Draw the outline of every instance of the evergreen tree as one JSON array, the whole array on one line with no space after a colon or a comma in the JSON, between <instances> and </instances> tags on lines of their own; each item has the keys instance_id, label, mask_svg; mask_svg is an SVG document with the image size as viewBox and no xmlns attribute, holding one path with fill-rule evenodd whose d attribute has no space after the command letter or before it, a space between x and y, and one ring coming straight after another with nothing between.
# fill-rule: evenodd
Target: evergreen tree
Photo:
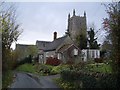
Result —
<instances>
[{"instance_id":1,"label":"evergreen tree","mask_svg":"<svg viewBox=\"0 0 120 90\"><path fill-rule=\"evenodd\" d=\"M87 38L83 35L78 35L76 38L76 40L77 44L80 49L86 49L87 47Z\"/></svg>"},{"instance_id":2,"label":"evergreen tree","mask_svg":"<svg viewBox=\"0 0 120 90\"><path fill-rule=\"evenodd\" d=\"M90 31L88 31L88 38L89 48L92 49L99 49L100 44L97 43L97 38L95 38L95 33L93 28L90 28Z\"/></svg>"}]
</instances>

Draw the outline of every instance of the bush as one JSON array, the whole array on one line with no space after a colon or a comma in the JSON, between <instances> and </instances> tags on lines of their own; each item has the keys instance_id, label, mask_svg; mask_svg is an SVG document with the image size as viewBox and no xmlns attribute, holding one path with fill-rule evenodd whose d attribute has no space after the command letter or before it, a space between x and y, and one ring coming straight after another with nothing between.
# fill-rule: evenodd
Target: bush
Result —
<instances>
[{"instance_id":1,"label":"bush","mask_svg":"<svg viewBox=\"0 0 120 90\"><path fill-rule=\"evenodd\" d=\"M58 74L62 71L61 70L65 69L69 67L68 65L57 65L59 66L54 66L51 71L51 74Z\"/></svg>"},{"instance_id":2,"label":"bush","mask_svg":"<svg viewBox=\"0 0 120 90\"><path fill-rule=\"evenodd\" d=\"M86 70L90 71L95 72L107 73L111 73L112 72L112 68L111 68L110 64L98 63L94 63L96 64L90 64L86 65Z\"/></svg>"},{"instance_id":3,"label":"bush","mask_svg":"<svg viewBox=\"0 0 120 90\"><path fill-rule=\"evenodd\" d=\"M106 73L101 73L91 72L87 73L89 72L78 71L67 69L63 70L62 70L61 74L61 78L65 81L70 82L74 82L75 89L76 88L114 88L118 87L117 82L117 77L115 75ZM78 83L79 81L79 85Z\"/></svg>"},{"instance_id":4,"label":"bush","mask_svg":"<svg viewBox=\"0 0 120 90\"><path fill-rule=\"evenodd\" d=\"M96 58L93 60L97 63L103 63L103 58Z\"/></svg>"},{"instance_id":5,"label":"bush","mask_svg":"<svg viewBox=\"0 0 120 90\"><path fill-rule=\"evenodd\" d=\"M57 66L61 64L62 62L62 61L56 58L48 57L46 61L47 66L48 65Z\"/></svg>"},{"instance_id":6,"label":"bush","mask_svg":"<svg viewBox=\"0 0 120 90\"><path fill-rule=\"evenodd\" d=\"M2 77L2 90L6 90L7 87L8 89L8 86L12 83L13 79L13 71L9 70L6 72L3 73L5 74L1 73L3 74Z\"/></svg>"},{"instance_id":7,"label":"bush","mask_svg":"<svg viewBox=\"0 0 120 90\"><path fill-rule=\"evenodd\" d=\"M32 58L30 54L29 57L26 57L18 62L17 66L18 64L18 66L26 63L32 63Z\"/></svg>"},{"instance_id":8,"label":"bush","mask_svg":"<svg viewBox=\"0 0 120 90\"><path fill-rule=\"evenodd\" d=\"M73 78L68 77L72 75L68 75L70 74L70 69L68 68L61 71L61 78L66 81L68 81L72 79Z\"/></svg>"},{"instance_id":9,"label":"bush","mask_svg":"<svg viewBox=\"0 0 120 90\"><path fill-rule=\"evenodd\" d=\"M66 64L71 65L75 64L74 63L72 60L68 60L66 63Z\"/></svg>"},{"instance_id":10,"label":"bush","mask_svg":"<svg viewBox=\"0 0 120 90\"><path fill-rule=\"evenodd\" d=\"M105 88L118 88L117 82L117 78L116 75L110 74L105 75L107 74L102 75L100 76L100 80L98 82L100 85L100 87Z\"/></svg>"},{"instance_id":11,"label":"bush","mask_svg":"<svg viewBox=\"0 0 120 90\"><path fill-rule=\"evenodd\" d=\"M58 85L58 86L64 90L75 90L72 88L76 88L74 86L74 83L70 82L67 82L63 80L60 78L56 78L54 79L55 81ZM79 90L78 88L77 90Z\"/></svg>"},{"instance_id":12,"label":"bush","mask_svg":"<svg viewBox=\"0 0 120 90\"><path fill-rule=\"evenodd\" d=\"M53 66L41 64L39 64L35 66L36 69L39 74L43 75L47 75L51 74L51 69L52 71Z\"/></svg>"}]
</instances>

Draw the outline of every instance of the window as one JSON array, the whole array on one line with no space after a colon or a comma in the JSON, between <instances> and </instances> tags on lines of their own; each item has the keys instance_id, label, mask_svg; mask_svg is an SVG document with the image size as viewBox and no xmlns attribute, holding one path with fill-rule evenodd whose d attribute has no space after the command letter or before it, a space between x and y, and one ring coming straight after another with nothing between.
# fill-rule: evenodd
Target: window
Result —
<instances>
[{"instance_id":1,"label":"window","mask_svg":"<svg viewBox=\"0 0 120 90\"><path fill-rule=\"evenodd\" d=\"M78 55L78 50L76 49L74 49L74 55Z\"/></svg>"},{"instance_id":2,"label":"window","mask_svg":"<svg viewBox=\"0 0 120 90\"><path fill-rule=\"evenodd\" d=\"M58 53L58 59L61 59L61 55L62 54Z\"/></svg>"},{"instance_id":3,"label":"window","mask_svg":"<svg viewBox=\"0 0 120 90\"><path fill-rule=\"evenodd\" d=\"M46 52L46 57L49 57L49 52Z\"/></svg>"}]
</instances>

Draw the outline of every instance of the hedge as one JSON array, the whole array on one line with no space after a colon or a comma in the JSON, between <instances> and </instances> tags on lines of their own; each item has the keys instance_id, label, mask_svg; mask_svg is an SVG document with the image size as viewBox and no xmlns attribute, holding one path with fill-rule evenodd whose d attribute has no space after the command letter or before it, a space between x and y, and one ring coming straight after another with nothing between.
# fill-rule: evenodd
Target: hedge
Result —
<instances>
[{"instance_id":1,"label":"hedge","mask_svg":"<svg viewBox=\"0 0 120 90\"><path fill-rule=\"evenodd\" d=\"M64 69L66 70L62 70L61 73L61 77L64 81L73 82L76 88L115 88L119 87L118 84L117 78L115 74L102 73L92 72L74 71L76 70Z\"/></svg>"}]
</instances>

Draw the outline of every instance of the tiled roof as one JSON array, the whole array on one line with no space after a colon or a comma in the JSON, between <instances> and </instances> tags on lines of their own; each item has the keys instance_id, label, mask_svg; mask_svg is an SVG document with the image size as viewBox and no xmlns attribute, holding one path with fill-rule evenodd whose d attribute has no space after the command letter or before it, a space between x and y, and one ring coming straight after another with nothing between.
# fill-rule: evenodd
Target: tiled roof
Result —
<instances>
[{"instance_id":1,"label":"tiled roof","mask_svg":"<svg viewBox=\"0 0 120 90\"><path fill-rule=\"evenodd\" d=\"M64 45L58 49L58 52L62 52L70 46L72 44L66 44Z\"/></svg>"},{"instance_id":2,"label":"tiled roof","mask_svg":"<svg viewBox=\"0 0 120 90\"><path fill-rule=\"evenodd\" d=\"M48 41L38 41L37 39L36 44L38 48L39 49L45 50L44 49L48 46L50 46L48 45L52 42Z\"/></svg>"},{"instance_id":3,"label":"tiled roof","mask_svg":"<svg viewBox=\"0 0 120 90\"><path fill-rule=\"evenodd\" d=\"M63 52L67 50L68 49L73 46L79 50L81 50L74 44L66 44L64 45L60 48L59 48L58 52Z\"/></svg>"},{"instance_id":4,"label":"tiled roof","mask_svg":"<svg viewBox=\"0 0 120 90\"><path fill-rule=\"evenodd\" d=\"M35 46L37 45L33 45L21 44L16 44L16 49L25 49L31 46Z\"/></svg>"},{"instance_id":5,"label":"tiled roof","mask_svg":"<svg viewBox=\"0 0 120 90\"><path fill-rule=\"evenodd\" d=\"M58 38L53 41L50 43L48 43L50 44L45 47L44 51L50 51L55 50L61 43L62 45L62 43L66 38L68 36L65 36Z\"/></svg>"}]
</instances>

